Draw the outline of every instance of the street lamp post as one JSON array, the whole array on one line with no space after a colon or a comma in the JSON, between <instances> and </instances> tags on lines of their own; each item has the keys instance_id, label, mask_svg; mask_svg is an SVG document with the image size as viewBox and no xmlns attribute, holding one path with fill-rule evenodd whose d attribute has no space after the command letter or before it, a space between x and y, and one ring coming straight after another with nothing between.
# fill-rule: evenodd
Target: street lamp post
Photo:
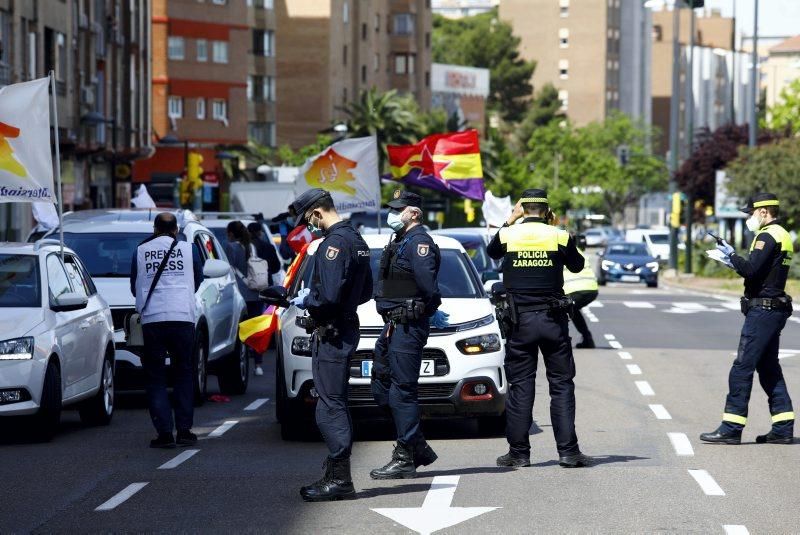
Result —
<instances>
[{"instance_id":1,"label":"street lamp post","mask_svg":"<svg viewBox=\"0 0 800 535\"><path fill-rule=\"evenodd\" d=\"M677 185L675 177L678 169L679 155L679 124L680 59L680 45L679 41L680 23L680 1L675 1L673 9L673 44L672 83L670 103L670 163L669 167L670 175L669 186L670 202L677 189ZM670 255L669 264L671 269L677 269L677 263L678 249L677 245L678 235L678 229L670 224Z\"/></svg>"},{"instance_id":2,"label":"street lamp post","mask_svg":"<svg viewBox=\"0 0 800 535\"><path fill-rule=\"evenodd\" d=\"M758 85L759 81L758 70L759 66L758 43L758 28L759 6L759 0L755 0L754 11L754 21L752 45L751 84L751 96L752 100L750 109L749 132L749 147L755 147L757 140L757 111L759 91Z\"/></svg>"},{"instance_id":3,"label":"street lamp post","mask_svg":"<svg viewBox=\"0 0 800 535\"><path fill-rule=\"evenodd\" d=\"M686 81L687 106L686 111L687 133L687 153L690 158L694 148L694 106L693 83L693 51L695 40L695 36L696 14L694 9L690 9L690 35L687 66ZM694 200L691 191L687 191L687 206L685 222L686 226L685 251L685 261L684 272L688 274L692 273L692 227L694 211L693 208Z\"/></svg>"}]
</instances>

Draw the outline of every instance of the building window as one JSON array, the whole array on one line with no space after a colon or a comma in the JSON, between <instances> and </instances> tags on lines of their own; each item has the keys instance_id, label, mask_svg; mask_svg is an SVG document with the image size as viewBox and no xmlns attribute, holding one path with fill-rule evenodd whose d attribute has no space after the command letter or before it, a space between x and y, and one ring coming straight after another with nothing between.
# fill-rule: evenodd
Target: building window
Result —
<instances>
[{"instance_id":1,"label":"building window","mask_svg":"<svg viewBox=\"0 0 800 535\"><path fill-rule=\"evenodd\" d=\"M568 63L568 60L561 59L563 60L559 60L559 77L563 80L568 79L569 61Z\"/></svg>"},{"instance_id":2,"label":"building window","mask_svg":"<svg viewBox=\"0 0 800 535\"><path fill-rule=\"evenodd\" d=\"M185 57L185 43L184 38L180 37L168 37L168 58L172 60L183 60Z\"/></svg>"},{"instance_id":3,"label":"building window","mask_svg":"<svg viewBox=\"0 0 800 535\"><path fill-rule=\"evenodd\" d=\"M196 118L202 120L206 118L206 102L204 98L198 98L196 101Z\"/></svg>"},{"instance_id":4,"label":"building window","mask_svg":"<svg viewBox=\"0 0 800 535\"><path fill-rule=\"evenodd\" d=\"M183 114L183 100L181 97L173 96L168 96L168 116L171 118L182 118Z\"/></svg>"},{"instance_id":5,"label":"building window","mask_svg":"<svg viewBox=\"0 0 800 535\"><path fill-rule=\"evenodd\" d=\"M362 23L361 30L361 34L362 40L366 40L367 39L368 27L366 23Z\"/></svg>"},{"instance_id":6,"label":"building window","mask_svg":"<svg viewBox=\"0 0 800 535\"><path fill-rule=\"evenodd\" d=\"M343 4L343 9L342 14L343 22L345 25L349 23L349 5L347 0L345 0Z\"/></svg>"},{"instance_id":7,"label":"building window","mask_svg":"<svg viewBox=\"0 0 800 535\"><path fill-rule=\"evenodd\" d=\"M342 101L343 105L346 105L348 102L348 92L347 87L345 87L343 88L342 97Z\"/></svg>"},{"instance_id":8,"label":"building window","mask_svg":"<svg viewBox=\"0 0 800 535\"><path fill-rule=\"evenodd\" d=\"M426 49L430 49L431 43L431 34L430 32L426 32L425 37L425 45Z\"/></svg>"},{"instance_id":9,"label":"building window","mask_svg":"<svg viewBox=\"0 0 800 535\"><path fill-rule=\"evenodd\" d=\"M260 145L272 147L276 146L275 131L275 124L272 122L252 122L248 124L248 137L254 142Z\"/></svg>"},{"instance_id":10,"label":"building window","mask_svg":"<svg viewBox=\"0 0 800 535\"><path fill-rule=\"evenodd\" d=\"M415 74L415 54L395 54L395 74Z\"/></svg>"},{"instance_id":11,"label":"building window","mask_svg":"<svg viewBox=\"0 0 800 535\"><path fill-rule=\"evenodd\" d=\"M344 45L343 48L343 65L346 66L347 66L348 58L348 49L347 45Z\"/></svg>"},{"instance_id":12,"label":"building window","mask_svg":"<svg viewBox=\"0 0 800 535\"><path fill-rule=\"evenodd\" d=\"M56 33L56 52L55 73L57 81L66 82L67 72L67 64L66 41L65 35L62 33Z\"/></svg>"},{"instance_id":13,"label":"building window","mask_svg":"<svg viewBox=\"0 0 800 535\"><path fill-rule=\"evenodd\" d=\"M255 76L250 75L247 79L246 95L247 101L254 101L254 80Z\"/></svg>"},{"instance_id":14,"label":"building window","mask_svg":"<svg viewBox=\"0 0 800 535\"><path fill-rule=\"evenodd\" d=\"M247 84L247 97L249 101L261 102L265 101L270 102L275 102L275 78L271 76L264 76L252 75L248 77Z\"/></svg>"},{"instance_id":15,"label":"building window","mask_svg":"<svg viewBox=\"0 0 800 535\"><path fill-rule=\"evenodd\" d=\"M569 94L567 90L559 90L558 95L559 100L561 104L560 110L564 111L568 111L568 102Z\"/></svg>"},{"instance_id":16,"label":"building window","mask_svg":"<svg viewBox=\"0 0 800 535\"><path fill-rule=\"evenodd\" d=\"M219 5L225 5L227 4L227 0L212 0L212 4Z\"/></svg>"},{"instance_id":17,"label":"building window","mask_svg":"<svg viewBox=\"0 0 800 535\"><path fill-rule=\"evenodd\" d=\"M375 26L374 28L376 33L379 33L380 29L380 14L375 14L374 21L375 19Z\"/></svg>"},{"instance_id":18,"label":"building window","mask_svg":"<svg viewBox=\"0 0 800 535\"><path fill-rule=\"evenodd\" d=\"M563 18L567 18L569 15L569 0L559 0L559 9L560 17Z\"/></svg>"},{"instance_id":19,"label":"building window","mask_svg":"<svg viewBox=\"0 0 800 535\"><path fill-rule=\"evenodd\" d=\"M559 44L560 48L568 48L569 44L569 28L559 28Z\"/></svg>"},{"instance_id":20,"label":"building window","mask_svg":"<svg viewBox=\"0 0 800 535\"><path fill-rule=\"evenodd\" d=\"M212 41L212 61L215 63L228 63L228 43L224 41Z\"/></svg>"},{"instance_id":21,"label":"building window","mask_svg":"<svg viewBox=\"0 0 800 535\"><path fill-rule=\"evenodd\" d=\"M220 99L214 99L212 102L212 118L216 120L227 120L227 101Z\"/></svg>"},{"instance_id":22,"label":"building window","mask_svg":"<svg viewBox=\"0 0 800 535\"><path fill-rule=\"evenodd\" d=\"M380 68L380 57L378 53L375 53L373 57L373 71L378 72Z\"/></svg>"},{"instance_id":23,"label":"building window","mask_svg":"<svg viewBox=\"0 0 800 535\"><path fill-rule=\"evenodd\" d=\"M413 35L414 31L414 15L409 13L394 14L393 21L393 33L396 35Z\"/></svg>"},{"instance_id":24,"label":"building window","mask_svg":"<svg viewBox=\"0 0 800 535\"><path fill-rule=\"evenodd\" d=\"M430 73L431 72L427 71L425 73L425 87L428 88L430 87Z\"/></svg>"},{"instance_id":25,"label":"building window","mask_svg":"<svg viewBox=\"0 0 800 535\"><path fill-rule=\"evenodd\" d=\"M275 55L275 37L274 32L270 30L266 31L262 30L253 30L253 53L260 56L271 57Z\"/></svg>"},{"instance_id":26,"label":"building window","mask_svg":"<svg viewBox=\"0 0 800 535\"><path fill-rule=\"evenodd\" d=\"M366 84L367 78L367 66L362 64L361 69L361 80L362 84Z\"/></svg>"},{"instance_id":27,"label":"building window","mask_svg":"<svg viewBox=\"0 0 800 535\"><path fill-rule=\"evenodd\" d=\"M197 62L208 62L208 45L207 40L203 39L198 39L196 42Z\"/></svg>"},{"instance_id":28,"label":"building window","mask_svg":"<svg viewBox=\"0 0 800 535\"><path fill-rule=\"evenodd\" d=\"M654 25L653 28L653 40L657 42L661 42L663 39L663 29L661 25Z\"/></svg>"}]
</instances>

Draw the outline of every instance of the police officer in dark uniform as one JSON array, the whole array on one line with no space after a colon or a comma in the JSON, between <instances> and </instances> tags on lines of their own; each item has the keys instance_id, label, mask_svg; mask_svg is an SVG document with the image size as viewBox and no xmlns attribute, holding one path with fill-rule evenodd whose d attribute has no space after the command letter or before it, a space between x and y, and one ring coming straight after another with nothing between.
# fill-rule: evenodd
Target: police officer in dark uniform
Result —
<instances>
[{"instance_id":1,"label":"police officer in dark uniform","mask_svg":"<svg viewBox=\"0 0 800 535\"><path fill-rule=\"evenodd\" d=\"M441 321L444 313L436 311L441 303L438 281L440 262L440 251L422 225L421 197L411 192L397 190L388 206L391 211L386 221L395 233L382 255L379 270L379 280L375 297L377 310L386 323L376 344L372 378L372 392L377 404L392 415L396 429L397 441L390 462L383 467L373 470L370 474L373 479L390 479L415 477L417 467L430 464L438 458L427 443L420 429L420 412L418 404L418 382L423 350L429 334L431 321Z\"/></svg>"},{"instance_id":2,"label":"police officer in dark uniform","mask_svg":"<svg viewBox=\"0 0 800 535\"><path fill-rule=\"evenodd\" d=\"M729 389L721 424L716 431L701 434L700 439L710 443L740 444L742 431L746 423L754 372L758 372L761 385L767 395L772 419L772 428L768 434L757 436L756 443L791 444L793 440L794 413L778 357L780 334L792 312L792 299L784 292L793 254L793 243L789 234L779 223L779 202L775 194L761 193L754 196L742 210L750 215L746 226L755 234L748 259L739 256L729 244L723 240L716 246L730 261L737 273L744 278L744 296L741 301L745 319L741 334L737 357L729 373Z\"/></svg>"},{"instance_id":3,"label":"police officer in dark uniform","mask_svg":"<svg viewBox=\"0 0 800 535\"><path fill-rule=\"evenodd\" d=\"M355 497L350 470L350 458L352 443L352 422L348 407L348 388L350 361L359 343L358 306L370 300L373 288L369 248L363 239L349 223L342 221L335 210L333 200L327 191L317 188L304 193L291 205L299 217L299 224L306 223L312 234L325 235L314 256L313 274L310 289L304 290L292 300L292 304L308 310L312 323L312 358L314 386L319 396L316 408L316 422L329 450L325 473L322 479L301 489L301 497L307 501L326 501Z\"/></svg>"},{"instance_id":4,"label":"police officer in dark uniform","mask_svg":"<svg viewBox=\"0 0 800 535\"><path fill-rule=\"evenodd\" d=\"M506 434L510 447L509 452L497 459L498 466L530 466L530 451L529 430L533 422L532 415L539 350L541 350L547 371L551 400L551 419L561 466L569 468L591 465L591 459L580 452L575 429L574 362L568 323L568 313L571 301L564 295L563 267L576 274L584 268L584 258L577 249L575 239L566 232L552 225L554 217L549 208L546 192L540 189L528 189L516 205L511 216L495 235L487 248L489 256L495 259L503 259L503 284L507 293L506 299L512 320L506 332L505 372L510 386L506 406L507 425ZM522 224L514 224L524 216Z\"/></svg>"}]
</instances>

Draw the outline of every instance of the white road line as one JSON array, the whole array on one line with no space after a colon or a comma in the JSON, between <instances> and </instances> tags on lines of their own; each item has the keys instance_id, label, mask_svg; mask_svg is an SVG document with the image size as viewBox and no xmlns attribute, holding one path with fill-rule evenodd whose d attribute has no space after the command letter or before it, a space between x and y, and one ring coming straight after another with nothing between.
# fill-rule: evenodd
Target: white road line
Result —
<instances>
[{"instance_id":1,"label":"white road line","mask_svg":"<svg viewBox=\"0 0 800 535\"><path fill-rule=\"evenodd\" d=\"M682 433L668 433L668 436L678 456L693 456L694 452L691 444L686 434Z\"/></svg>"},{"instance_id":2,"label":"white road line","mask_svg":"<svg viewBox=\"0 0 800 535\"><path fill-rule=\"evenodd\" d=\"M214 438L222 436L226 432L238 423L237 419L236 420L228 421L225 422L214 430L207 436L210 438Z\"/></svg>"},{"instance_id":3,"label":"white road line","mask_svg":"<svg viewBox=\"0 0 800 535\"><path fill-rule=\"evenodd\" d=\"M622 303L629 308L640 309L654 309L655 305L649 302L631 301L626 301Z\"/></svg>"},{"instance_id":4,"label":"white road line","mask_svg":"<svg viewBox=\"0 0 800 535\"><path fill-rule=\"evenodd\" d=\"M622 347L623 347L621 343L615 340L611 340L610 342L609 340L609 345L611 348L618 349L622 349Z\"/></svg>"},{"instance_id":5,"label":"white road line","mask_svg":"<svg viewBox=\"0 0 800 535\"><path fill-rule=\"evenodd\" d=\"M725 493L709 473L706 470L692 469L687 470L693 478L694 478L706 495L713 496L725 496Z\"/></svg>"},{"instance_id":6,"label":"white road line","mask_svg":"<svg viewBox=\"0 0 800 535\"><path fill-rule=\"evenodd\" d=\"M183 452L175 457L171 460L165 463L158 467L159 470L173 469L192 457L200 451L199 449L188 449Z\"/></svg>"},{"instance_id":7,"label":"white road line","mask_svg":"<svg viewBox=\"0 0 800 535\"><path fill-rule=\"evenodd\" d=\"M664 406L660 404L652 404L648 405L655 415L659 420L668 420L672 419L672 417Z\"/></svg>"},{"instance_id":8,"label":"white road line","mask_svg":"<svg viewBox=\"0 0 800 535\"><path fill-rule=\"evenodd\" d=\"M705 305L697 302L673 302L672 305L673 307L681 309L694 310L705 310L709 308Z\"/></svg>"},{"instance_id":9,"label":"white road line","mask_svg":"<svg viewBox=\"0 0 800 535\"><path fill-rule=\"evenodd\" d=\"M743 525L723 525L724 530L727 535L749 535L748 529Z\"/></svg>"},{"instance_id":10,"label":"white road line","mask_svg":"<svg viewBox=\"0 0 800 535\"><path fill-rule=\"evenodd\" d=\"M633 364L630 364L626 366L628 370L631 375L640 375L643 373L642 372L641 368L637 365Z\"/></svg>"},{"instance_id":11,"label":"white road line","mask_svg":"<svg viewBox=\"0 0 800 535\"><path fill-rule=\"evenodd\" d=\"M615 340L615 335L611 334L605 334L604 336L606 340Z\"/></svg>"},{"instance_id":12,"label":"white road line","mask_svg":"<svg viewBox=\"0 0 800 535\"><path fill-rule=\"evenodd\" d=\"M631 353L625 351L621 351L617 353L619 355L621 359L625 360L629 360L633 359L633 357Z\"/></svg>"},{"instance_id":13,"label":"white road line","mask_svg":"<svg viewBox=\"0 0 800 535\"><path fill-rule=\"evenodd\" d=\"M604 306L605 305L601 302L599 301L595 301L593 302L588 304L586 308L603 308Z\"/></svg>"},{"instance_id":14,"label":"white road line","mask_svg":"<svg viewBox=\"0 0 800 535\"><path fill-rule=\"evenodd\" d=\"M644 396L654 396L655 392L647 381L635 381L635 383L640 392Z\"/></svg>"},{"instance_id":15,"label":"white road line","mask_svg":"<svg viewBox=\"0 0 800 535\"><path fill-rule=\"evenodd\" d=\"M254 401L246 407L245 406L244 411L252 411L256 410L262 406L264 404L269 401L269 398L262 398Z\"/></svg>"},{"instance_id":16,"label":"white road line","mask_svg":"<svg viewBox=\"0 0 800 535\"><path fill-rule=\"evenodd\" d=\"M96 508L95 511L105 511L114 509L138 492L148 484L148 482L140 482L136 483L132 483L107 501Z\"/></svg>"}]
</instances>

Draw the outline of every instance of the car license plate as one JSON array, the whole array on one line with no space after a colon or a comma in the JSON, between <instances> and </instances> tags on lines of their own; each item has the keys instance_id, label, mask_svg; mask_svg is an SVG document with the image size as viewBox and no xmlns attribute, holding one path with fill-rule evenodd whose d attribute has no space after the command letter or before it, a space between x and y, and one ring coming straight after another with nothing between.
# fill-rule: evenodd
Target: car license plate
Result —
<instances>
[{"instance_id":1,"label":"car license plate","mask_svg":"<svg viewBox=\"0 0 800 535\"><path fill-rule=\"evenodd\" d=\"M621 281L624 282L640 282L640 278L639 276L629 275L622 275L621 277Z\"/></svg>"},{"instance_id":2,"label":"car license plate","mask_svg":"<svg viewBox=\"0 0 800 535\"><path fill-rule=\"evenodd\" d=\"M435 364L434 360L426 359L427 360L422 360L420 370L420 376L435 376ZM371 377L372 373L373 361L371 360L364 360L361 364L361 369L362 377Z\"/></svg>"}]
</instances>

